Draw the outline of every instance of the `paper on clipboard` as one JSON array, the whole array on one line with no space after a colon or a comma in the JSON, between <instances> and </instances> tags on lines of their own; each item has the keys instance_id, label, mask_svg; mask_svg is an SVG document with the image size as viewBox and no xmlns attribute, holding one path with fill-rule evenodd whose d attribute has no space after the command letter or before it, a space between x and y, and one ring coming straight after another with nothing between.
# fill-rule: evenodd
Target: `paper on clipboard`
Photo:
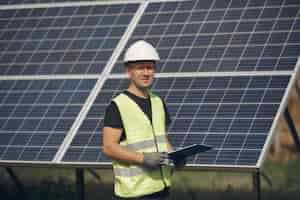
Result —
<instances>
[{"instance_id":1,"label":"paper on clipboard","mask_svg":"<svg viewBox=\"0 0 300 200\"><path fill-rule=\"evenodd\" d=\"M172 160L182 159L186 157L191 156L195 154L207 151L213 148L214 147L202 144L193 144L177 150L170 153L168 153L168 158Z\"/></svg>"}]
</instances>

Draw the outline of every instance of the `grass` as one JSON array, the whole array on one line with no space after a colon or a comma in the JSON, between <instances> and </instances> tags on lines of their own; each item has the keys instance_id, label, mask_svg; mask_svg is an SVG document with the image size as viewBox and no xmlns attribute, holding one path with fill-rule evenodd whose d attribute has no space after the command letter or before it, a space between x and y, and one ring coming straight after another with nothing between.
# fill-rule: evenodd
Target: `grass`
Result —
<instances>
[{"instance_id":1,"label":"grass","mask_svg":"<svg viewBox=\"0 0 300 200\"><path fill-rule=\"evenodd\" d=\"M246 200L255 199L255 194L252 190L252 174L242 173L193 171L182 171L174 173L171 200L193 199L229 200L242 199ZM24 185L29 200L70 200L76 199L75 180L75 172L71 169L21 168L13 168ZM300 157L295 160L291 161L286 164L281 164L271 161L267 161L263 169L266 174L272 181L272 186L268 185L266 181L262 178L262 200L277 200L281 199L300 200L300 178L298 175L300 168ZM111 199L111 194L113 193L112 174L111 170L97 170L98 174L101 175L101 183L90 174L86 173L85 180L86 200ZM14 200L25 199L16 192L16 188L3 169L0 172L0 190L1 200Z\"/></svg>"}]
</instances>

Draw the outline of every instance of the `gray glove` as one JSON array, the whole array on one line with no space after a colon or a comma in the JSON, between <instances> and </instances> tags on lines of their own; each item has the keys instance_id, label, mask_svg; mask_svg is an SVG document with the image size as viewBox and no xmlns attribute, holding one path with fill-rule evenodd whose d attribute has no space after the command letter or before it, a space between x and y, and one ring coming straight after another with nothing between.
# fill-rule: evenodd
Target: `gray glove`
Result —
<instances>
[{"instance_id":1,"label":"gray glove","mask_svg":"<svg viewBox=\"0 0 300 200\"><path fill-rule=\"evenodd\" d=\"M149 153L143 153L144 157L143 163L146 167L153 168L157 167L161 164L162 164L165 158L165 153L157 152L153 152Z\"/></svg>"}]
</instances>

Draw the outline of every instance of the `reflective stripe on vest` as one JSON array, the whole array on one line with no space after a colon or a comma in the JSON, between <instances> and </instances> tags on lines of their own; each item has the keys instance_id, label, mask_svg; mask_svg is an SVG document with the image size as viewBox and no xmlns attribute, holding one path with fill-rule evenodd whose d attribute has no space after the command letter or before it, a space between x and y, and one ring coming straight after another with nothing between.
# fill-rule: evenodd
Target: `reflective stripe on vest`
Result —
<instances>
[{"instance_id":1,"label":"reflective stripe on vest","mask_svg":"<svg viewBox=\"0 0 300 200\"><path fill-rule=\"evenodd\" d=\"M121 94L114 98L113 100L116 104L119 110L126 135L126 139L120 143L123 147L134 151L143 152L167 152L167 148L165 126L165 112L163 104L160 98L150 92L150 97L152 113L152 124L146 115L136 103L126 95L121 93ZM154 170L150 170L138 164L130 164L114 160L113 164L115 179L115 192L117 196L126 197L137 197L163 190L165 186L170 186L171 182L171 169L167 166L163 166Z\"/></svg>"},{"instance_id":2,"label":"reflective stripe on vest","mask_svg":"<svg viewBox=\"0 0 300 200\"><path fill-rule=\"evenodd\" d=\"M151 172L145 168L117 168L114 170L114 174L117 176L131 177L139 175L149 173L147 172Z\"/></svg>"},{"instance_id":3,"label":"reflective stripe on vest","mask_svg":"<svg viewBox=\"0 0 300 200\"><path fill-rule=\"evenodd\" d=\"M134 143L125 145L123 146L129 149L137 151L142 149L146 149L151 147L155 147L155 143L152 138L151 140L147 140ZM160 135L162 136L156 136L156 142L159 143L166 143L166 140L165 135Z\"/></svg>"}]
</instances>

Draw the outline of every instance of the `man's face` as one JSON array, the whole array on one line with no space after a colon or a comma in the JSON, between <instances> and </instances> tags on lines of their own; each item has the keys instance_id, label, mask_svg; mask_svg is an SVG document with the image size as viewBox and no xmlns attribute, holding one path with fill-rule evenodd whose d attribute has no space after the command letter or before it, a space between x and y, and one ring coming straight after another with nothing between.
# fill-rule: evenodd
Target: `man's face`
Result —
<instances>
[{"instance_id":1,"label":"man's face","mask_svg":"<svg viewBox=\"0 0 300 200\"><path fill-rule=\"evenodd\" d=\"M146 89L150 87L154 79L155 69L155 63L150 61L144 61L146 62L141 62L131 63L129 67L126 68L127 75L128 75L131 80L131 83L135 85L138 88L142 89Z\"/></svg>"}]
</instances>

